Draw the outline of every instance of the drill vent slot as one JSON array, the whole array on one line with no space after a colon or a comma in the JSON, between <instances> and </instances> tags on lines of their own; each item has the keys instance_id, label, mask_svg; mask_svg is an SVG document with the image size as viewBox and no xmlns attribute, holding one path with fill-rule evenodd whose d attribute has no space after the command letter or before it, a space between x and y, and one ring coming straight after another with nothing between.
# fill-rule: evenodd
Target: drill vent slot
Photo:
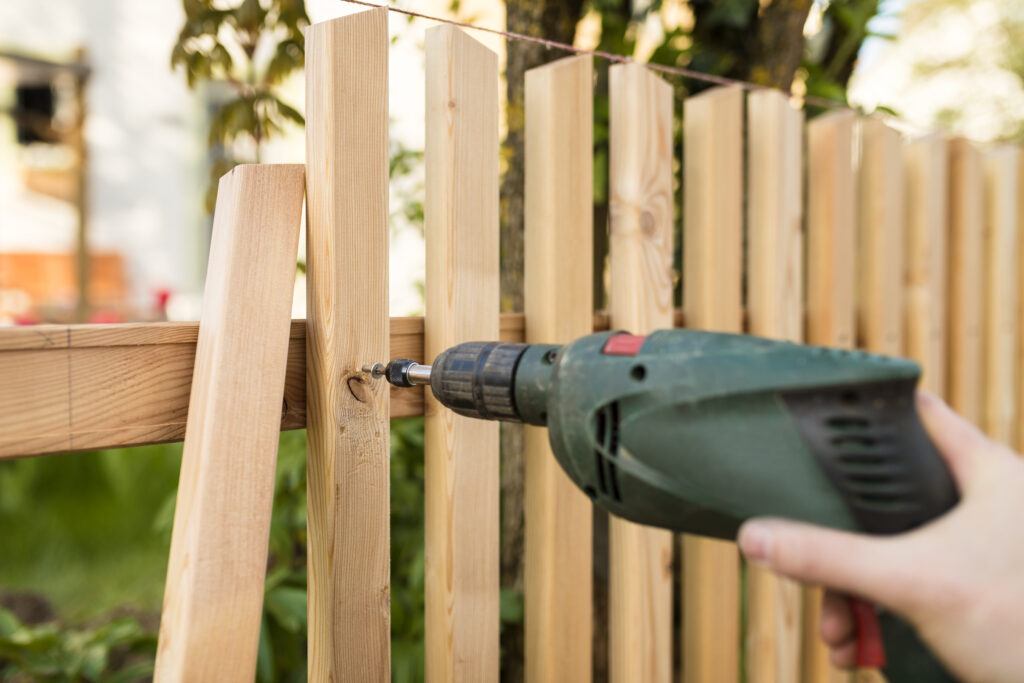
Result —
<instances>
[{"instance_id":1,"label":"drill vent slot","mask_svg":"<svg viewBox=\"0 0 1024 683\"><path fill-rule=\"evenodd\" d=\"M611 459L617 457L619 434L618 403L612 403L597 411L595 429L595 442L597 446L595 453L595 463L598 476L598 484L600 492L606 495L610 495L614 500L621 500L616 468Z\"/></svg>"}]
</instances>

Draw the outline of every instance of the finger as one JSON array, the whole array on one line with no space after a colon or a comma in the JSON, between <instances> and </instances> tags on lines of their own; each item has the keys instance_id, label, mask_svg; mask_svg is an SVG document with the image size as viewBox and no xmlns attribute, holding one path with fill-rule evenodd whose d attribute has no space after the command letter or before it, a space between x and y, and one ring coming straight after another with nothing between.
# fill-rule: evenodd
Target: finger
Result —
<instances>
[{"instance_id":1,"label":"finger","mask_svg":"<svg viewBox=\"0 0 1024 683\"><path fill-rule=\"evenodd\" d=\"M820 632L823 640L832 647L836 647L855 637L855 625L848 597L833 591L826 591L823 598L821 611Z\"/></svg>"},{"instance_id":2,"label":"finger","mask_svg":"<svg viewBox=\"0 0 1024 683\"><path fill-rule=\"evenodd\" d=\"M853 669L856 665L856 641L849 641L849 642L837 648L830 649L830 660L835 667L842 669Z\"/></svg>"},{"instance_id":3,"label":"finger","mask_svg":"<svg viewBox=\"0 0 1024 683\"><path fill-rule=\"evenodd\" d=\"M740 548L747 559L798 581L821 585L887 605L898 610L908 604L909 597L915 592L916 577L915 570L925 558L922 543L903 536L898 542L796 522L772 518L748 520L741 528L738 539Z\"/></svg>"},{"instance_id":4,"label":"finger","mask_svg":"<svg viewBox=\"0 0 1024 683\"><path fill-rule=\"evenodd\" d=\"M972 424L955 413L948 405L935 395L925 391L918 391L916 399L917 409L926 430L950 468L959 489L963 491L978 458L991 449L992 442Z\"/></svg>"}]
</instances>

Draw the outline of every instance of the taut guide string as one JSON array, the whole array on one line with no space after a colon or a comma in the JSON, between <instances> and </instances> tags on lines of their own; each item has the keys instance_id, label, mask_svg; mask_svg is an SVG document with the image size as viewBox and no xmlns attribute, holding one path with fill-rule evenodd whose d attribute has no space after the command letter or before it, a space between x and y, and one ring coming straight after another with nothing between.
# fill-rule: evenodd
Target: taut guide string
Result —
<instances>
[{"instance_id":1,"label":"taut guide string","mask_svg":"<svg viewBox=\"0 0 1024 683\"><path fill-rule=\"evenodd\" d=\"M718 85L735 85L749 91L764 90L779 90L772 87L741 80L705 73L683 68L648 62L639 62L628 56L604 51L580 48L572 45L539 37L496 29L422 13L389 5L383 5L363 0L339 0L347 3L370 7L445 24L449 24L470 30L483 32L501 36L510 39L534 43L548 48L581 55L588 55L623 64L636 63L658 72L680 76ZM801 100L806 103L830 109L854 110L851 107L828 99L814 96L801 96ZM779 92L792 97L792 93Z\"/></svg>"}]
</instances>

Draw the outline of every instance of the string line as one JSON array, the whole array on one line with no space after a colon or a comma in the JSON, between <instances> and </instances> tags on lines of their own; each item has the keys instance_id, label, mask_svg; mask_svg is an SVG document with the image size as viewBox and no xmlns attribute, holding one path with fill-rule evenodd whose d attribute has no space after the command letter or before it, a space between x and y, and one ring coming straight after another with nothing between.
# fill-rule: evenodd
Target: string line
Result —
<instances>
[{"instance_id":1,"label":"string line","mask_svg":"<svg viewBox=\"0 0 1024 683\"><path fill-rule=\"evenodd\" d=\"M414 11L389 5L384 5L362 0L340 0L347 3L386 10L408 16L456 26L470 30L501 36L507 39L517 40L541 45L547 48L580 55L587 55L613 62L626 64L635 63L655 71L718 85L729 85L738 86L748 91L769 90L778 90L791 98L793 94L768 86L751 82L697 71L680 67L638 61L629 56L600 50L582 48L549 39L492 28ZM829 99L806 95L800 98L803 102L830 109L853 110L849 106Z\"/></svg>"}]
</instances>

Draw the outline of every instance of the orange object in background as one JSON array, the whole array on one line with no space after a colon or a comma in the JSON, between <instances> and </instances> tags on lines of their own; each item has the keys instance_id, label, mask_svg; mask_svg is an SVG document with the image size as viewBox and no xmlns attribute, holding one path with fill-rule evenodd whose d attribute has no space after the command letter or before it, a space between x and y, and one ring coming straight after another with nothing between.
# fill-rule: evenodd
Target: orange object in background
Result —
<instances>
[{"instance_id":1,"label":"orange object in background","mask_svg":"<svg viewBox=\"0 0 1024 683\"><path fill-rule=\"evenodd\" d=\"M17 290L26 293L31 301L31 308L40 322L61 322L72 313L78 300L76 255L71 253L25 252L21 253L0 253L0 290ZM128 318L126 307L126 281L122 256L116 252L99 252L90 255L89 288L90 308L94 311L103 310L122 319Z\"/></svg>"}]
</instances>

